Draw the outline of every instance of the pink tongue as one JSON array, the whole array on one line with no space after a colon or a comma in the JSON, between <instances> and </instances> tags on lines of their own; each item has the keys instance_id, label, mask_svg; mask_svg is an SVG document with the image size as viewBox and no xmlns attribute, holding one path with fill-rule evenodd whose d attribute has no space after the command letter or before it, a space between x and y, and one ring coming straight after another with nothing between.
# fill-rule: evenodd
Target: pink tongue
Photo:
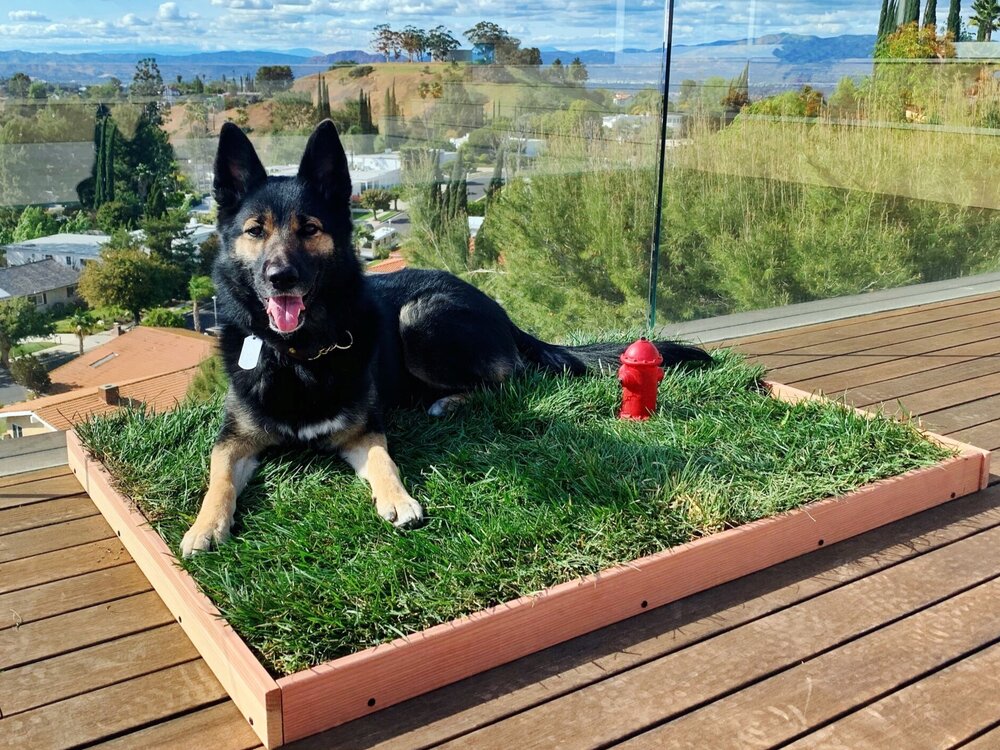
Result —
<instances>
[{"instance_id":1,"label":"pink tongue","mask_svg":"<svg viewBox=\"0 0 1000 750\"><path fill-rule=\"evenodd\" d=\"M302 296L281 295L268 298L267 307L267 312L275 326L280 332L292 332L299 326L299 313L305 309Z\"/></svg>"}]
</instances>

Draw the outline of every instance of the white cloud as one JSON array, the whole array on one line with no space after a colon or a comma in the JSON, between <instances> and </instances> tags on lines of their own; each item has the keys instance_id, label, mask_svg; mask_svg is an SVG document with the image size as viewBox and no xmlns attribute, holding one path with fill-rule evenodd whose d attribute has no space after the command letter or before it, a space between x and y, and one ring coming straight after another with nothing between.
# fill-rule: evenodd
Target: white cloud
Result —
<instances>
[{"instance_id":1,"label":"white cloud","mask_svg":"<svg viewBox=\"0 0 1000 750\"><path fill-rule=\"evenodd\" d=\"M159 5L157 18L162 21L173 22L186 21L198 18L198 15L194 13L189 14L185 14L181 12L180 8L176 2L166 2Z\"/></svg>"},{"instance_id":2,"label":"white cloud","mask_svg":"<svg viewBox=\"0 0 1000 750\"><path fill-rule=\"evenodd\" d=\"M270 0L212 0L212 5L237 10L270 10L275 7Z\"/></svg>"},{"instance_id":3,"label":"white cloud","mask_svg":"<svg viewBox=\"0 0 1000 750\"><path fill-rule=\"evenodd\" d=\"M12 21L19 22L47 22L50 20L41 13L36 11L22 10L17 10L8 12L8 16Z\"/></svg>"},{"instance_id":4,"label":"white cloud","mask_svg":"<svg viewBox=\"0 0 1000 750\"><path fill-rule=\"evenodd\" d=\"M133 13L128 13L120 19L119 24L124 27L134 27L147 26L151 25L150 22L145 20Z\"/></svg>"}]
</instances>

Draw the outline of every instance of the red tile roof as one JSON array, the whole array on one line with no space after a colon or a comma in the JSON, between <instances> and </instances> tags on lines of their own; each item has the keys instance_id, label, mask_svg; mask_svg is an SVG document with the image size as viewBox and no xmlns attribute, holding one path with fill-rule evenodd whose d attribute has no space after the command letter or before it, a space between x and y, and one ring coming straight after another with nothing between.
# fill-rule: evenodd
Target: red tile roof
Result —
<instances>
[{"instance_id":1,"label":"red tile roof","mask_svg":"<svg viewBox=\"0 0 1000 750\"><path fill-rule=\"evenodd\" d=\"M119 406L107 404L101 389L95 386L9 405L0 409L0 417L17 413L31 412L56 430L65 430L93 415L111 412ZM197 372L197 365L188 368L118 384L119 390L119 405L131 402L143 405L151 411L159 413L174 408L184 399L187 389Z\"/></svg>"},{"instance_id":2,"label":"red tile roof","mask_svg":"<svg viewBox=\"0 0 1000 750\"><path fill-rule=\"evenodd\" d=\"M398 251L392 251L388 258L379 262L370 265L366 268L368 273L388 273L398 271L406 268L408 264Z\"/></svg>"},{"instance_id":3,"label":"red tile roof","mask_svg":"<svg viewBox=\"0 0 1000 750\"><path fill-rule=\"evenodd\" d=\"M105 384L116 384L193 367L212 354L215 348L215 340L208 336L181 329L139 326L88 352L66 364L50 371L53 394Z\"/></svg>"}]
</instances>

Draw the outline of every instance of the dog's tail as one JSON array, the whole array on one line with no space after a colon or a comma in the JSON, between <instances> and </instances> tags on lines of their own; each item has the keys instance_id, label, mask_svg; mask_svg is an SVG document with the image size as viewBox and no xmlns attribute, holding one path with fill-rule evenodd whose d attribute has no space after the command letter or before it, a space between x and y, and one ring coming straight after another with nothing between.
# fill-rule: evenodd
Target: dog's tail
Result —
<instances>
[{"instance_id":1,"label":"dog's tail","mask_svg":"<svg viewBox=\"0 0 1000 750\"><path fill-rule=\"evenodd\" d=\"M558 373L567 372L574 375L581 375L591 372L615 372L620 365L620 355L627 349L627 344L602 343L574 346L563 346L546 343L519 329L515 329L515 339L520 354L527 361L543 369ZM712 363L713 359L710 354L700 348L668 341L653 341L654 345L662 356L664 368L686 363Z\"/></svg>"}]
</instances>

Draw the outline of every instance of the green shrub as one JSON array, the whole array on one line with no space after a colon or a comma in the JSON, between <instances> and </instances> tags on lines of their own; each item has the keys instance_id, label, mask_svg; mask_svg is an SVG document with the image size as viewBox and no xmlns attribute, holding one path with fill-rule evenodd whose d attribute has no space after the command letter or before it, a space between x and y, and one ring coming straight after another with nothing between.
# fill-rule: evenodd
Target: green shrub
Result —
<instances>
[{"instance_id":1,"label":"green shrub","mask_svg":"<svg viewBox=\"0 0 1000 750\"><path fill-rule=\"evenodd\" d=\"M349 70L348 75L353 78L361 78L365 77L374 71L374 67L370 65L359 65Z\"/></svg>"},{"instance_id":2,"label":"green shrub","mask_svg":"<svg viewBox=\"0 0 1000 750\"><path fill-rule=\"evenodd\" d=\"M186 401L193 403L206 403L226 392L228 388L228 380L219 355L213 355L200 363L196 374L190 385L186 394Z\"/></svg>"},{"instance_id":3,"label":"green shrub","mask_svg":"<svg viewBox=\"0 0 1000 750\"><path fill-rule=\"evenodd\" d=\"M12 360L10 366L10 373L15 382L37 393L45 393L51 386L51 379L43 364L35 356L28 354Z\"/></svg>"},{"instance_id":4,"label":"green shrub","mask_svg":"<svg viewBox=\"0 0 1000 750\"><path fill-rule=\"evenodd\" d=\"M142 325L153 327L164 327L185 328L185 323L184 316L176 311L161 307L159 308L153 308L147 311L142 320Z\"/></svg>"}]
</instances>

